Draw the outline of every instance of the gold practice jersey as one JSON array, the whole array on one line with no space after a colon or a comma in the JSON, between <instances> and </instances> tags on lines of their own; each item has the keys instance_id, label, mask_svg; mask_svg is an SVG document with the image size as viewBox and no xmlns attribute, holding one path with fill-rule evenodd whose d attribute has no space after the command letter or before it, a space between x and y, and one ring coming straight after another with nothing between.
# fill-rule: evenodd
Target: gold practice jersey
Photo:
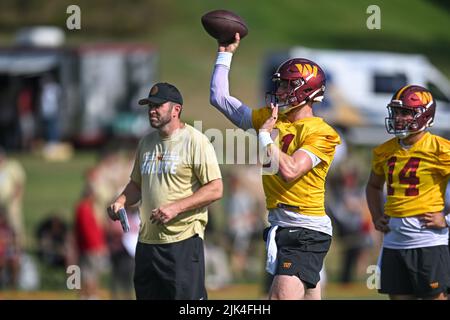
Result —
<instances>
[{"instance_id":1,"label":"gold practice jersey","mask_svg":"<svg viewBox=\"0 0 450 320\"><path fill-rule=\"evenodd\" d=\"M336 131L321 118L315 117L305 118L291 123L285 116L280 114L274 128L278 130L278 140L282 151L289 155L301 148L309 151L321 159L320 163L303 176L292 182L286 182L277 174L262 176L264 192L265 192L267 209L280 208L312 216L322 216L326 214L324 205L325 187L325 179L334 155L336 145L340 144L340 138ZM264 108L252 111L252 118L253 128L258 130L271 114L270 108L266 107Z\"/></svg>"},{"instance_id":2,"label":"gold practice jersey","mask_svg":"<svg viewBox=\"0 0 450 320\"><path fill-rule=\"evenodd\" d=\"M387 197L384 210L386 215L394 217L407 217L425 213L442 211L444 207L446 186L449 178L450 170L450 141L430 133L426 132L423 137L408 150L401 147L397 138L392 139L374 149L373 154L372 169L375 174L386 177Z\"/></svg>"}]
</instances>

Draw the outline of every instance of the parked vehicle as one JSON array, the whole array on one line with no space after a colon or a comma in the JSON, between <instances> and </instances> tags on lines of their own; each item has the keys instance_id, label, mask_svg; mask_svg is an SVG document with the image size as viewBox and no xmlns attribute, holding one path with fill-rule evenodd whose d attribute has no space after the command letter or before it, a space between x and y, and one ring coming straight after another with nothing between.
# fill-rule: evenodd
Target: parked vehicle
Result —
<instances>
[{"instance_id":1,"label":"parked vehicle","mask_svg":"<svg viewBox=\"0 0 450 320\"><path fill-rule=\"evenodd\" d=\"M19 101L22 92L27 89L27 108L36 122L36 135L39 136L40 108L39 102L42 79L49 74L56 80L62 90L61 108L59 116L63 138L81 145L99 145L109 136L141 137L148 128L146 112L136 104L138 99L148 94L148 87L157 80L158 54L153 47L143 44L121 43L100 43L69 47L61 44L60 34L57 32L58 41L51 41L52 30L41 30L40 32L20 33L18 44L0 48L0 108L1 112L0 131L7 132L9 141L7 147L20 148L20 127L19 120L22 112ZM44 36L47 41L40 41L38 36Z\"/></svg>"}]
</instances>

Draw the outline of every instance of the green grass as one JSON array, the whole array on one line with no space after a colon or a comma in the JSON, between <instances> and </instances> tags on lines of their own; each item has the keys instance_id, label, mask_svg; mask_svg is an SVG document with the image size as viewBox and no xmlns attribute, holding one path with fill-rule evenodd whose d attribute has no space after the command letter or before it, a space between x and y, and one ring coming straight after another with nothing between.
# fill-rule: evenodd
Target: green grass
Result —
<instances>
[{"instance_id":1,"label":"green grass","mask_svg":"<svg viewBox=\"0 0 450 320\"><path fill-rule=\"evenodd\" d=\"M323 293L323 299L332 300L356 299L361 300L369 299L371 300L386 299L386 296L378 294L376 290L367 289L365 283L359 282L347 286L343 286L335 283L328 283ZM235 285L219 290L209 290L208 294L210 299L215 300L219 299L222 300L252 300L265 299L266 297L259 284L244 284L242 285Z\"/></svg>"},{"instance_id":2,"label":"green grass","mask_svg":"<svg viewBox=\"0 0 450 320\"><path fill-rule=\"evenodd\" d=\"M73 158L66 162L51 162L44 160L39 154L19 154L11 156L17 159L23 164L27 177L23 208L24 214L24 221L30 246L34 246L34 236L36 228L39 222L47 216L53 213L59 214L71 225L74 215L75 205L81 194L83 183L83 175L88 168L95 164L95 153L75 153Z\"/></svg>"},{"instance_id":3,"label":"green grass","mask_svg":"<svg viewBox=\"0 0 450 320\"><path fill-rule=\"evenodd\" d=\"M345 300L349 299L364 300L380 300L387 299L387 296L378 294L376 290L370 290L366 288L364 284L360 283L353 284L349 286L343 286L332 283L328 283L322 297L325 300ZM267 296L263 293L259 284L237 284L218 290L208 290L208 298L211 300L260 300L267 299ZM47 300L45 299L58 300L73 300L78 299L78 294L77 290L53 290L44 290L28 292L10 291L0 292L0 299L14 300L18 299ZM100 294L100 299L110 299L110 295L108 291L103 289Z\"/></svg>"},{"instance_id":4,"label":"green grass","mask_svg":"<svg viewBox=\"0 0 450 320\"><path fill-rule=\"evenodd\" d=\"M362 284L356 284L344 287L330 282L327 286L323 296L323 300L344 300L348 299L365 300L378 300L387 299L387 296L378 294L375 290L369 290ZM218 290L208 290L208 296L209 300L260 300L267 298L262 292L259 284L237 284ZM0 299L13 300L21 299L22 300L73 300L78 299L78 292L75 290L44 290L40 291L28 292L8 291L0 292ZM101 290L100 299L110 299L110 293L106 290Z\"/></svg>"},{"instance_id":5,"label":"green grass","mask_svg":"<svg viewBox=\"0 0 450 320\"><path fill-rule=\"evenodd\" d=\"M73 220L75 204L79 197L83 184L83 175L88 168L95 164L96 158L95 152L76 152L73 158L65 162L50 162L46 161L36 154L14 154L10 156L21 161L27 174L27 181L24 202L24 214L26 230L28 235L28 249L34 249L36 245L34 235L38 223L50 213L57 212L71 225ZM341 262L340 253L342 249L339 240L335 238L326 259L327 273L329 284L325 292L327 299L348 299L353 298L362 299L381 298L377 293L365 287L365 278L360 278L353 286L343 287L336 284ZM260 299L263 295L260 276L253 275L251 279L242 279L227 288L211 291L211 299ZM16 297L39 299L53 297L53 290L63 291L62 298L67 299L76 298L76 294L67 292L63 290L65 283L65 274L63 270L49 272L41 265L39 269L43 272L42 279L42 287L45 291L40 297L39 292L34 294L28 293ZM214 208L216 236L224 231L225 215L223 204L218 202ZM374 250L368 263L371 264L375 263L377 251ZM261 252L260 258L262 271L263 262L263 249L261 244L256 252ZM16 293L10 293L6 297L14 298ZM231 166L224 166L224 172L230 170Z\"/></svg>"}]
</instances>

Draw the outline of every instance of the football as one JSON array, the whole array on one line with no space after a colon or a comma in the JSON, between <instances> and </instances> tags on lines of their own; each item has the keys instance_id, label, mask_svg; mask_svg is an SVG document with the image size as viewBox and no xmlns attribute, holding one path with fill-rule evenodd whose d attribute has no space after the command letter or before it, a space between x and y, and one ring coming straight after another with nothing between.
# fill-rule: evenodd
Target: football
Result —
<instances>
[{"instance_id":1,"label":"football","mask_svg":"<svg viewBox=\"0 0 450 320\"><path fill-rule=\"evenodd\" d=\"M219 43L223 43L225 44L234 42L235 33L239 33L241 39L245 37L248 33L248 29L246 24L242 18L236 14L230 11L224 10L215 10L207 13L202 16L201 21L204 28L208 34L219 41Z\"/></svg>"}]
</instances>

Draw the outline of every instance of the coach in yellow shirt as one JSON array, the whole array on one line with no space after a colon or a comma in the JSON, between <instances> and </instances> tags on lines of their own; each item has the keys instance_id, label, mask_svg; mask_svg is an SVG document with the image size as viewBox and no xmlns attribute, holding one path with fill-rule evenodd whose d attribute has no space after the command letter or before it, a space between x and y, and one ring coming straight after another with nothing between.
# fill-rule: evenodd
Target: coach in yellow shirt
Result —
<instances>
[{"instance_id":1,"label":"coach in yellow shirt","mask_svg":"<svg viewBox=\"0 0 450 320\"><path fill-rule=\"evenodd\" d=\"M203 243L204 232L207 222L207 205L222 197L222 185L221 174L213 146L203 134L180 120L183 103L182 96L176 87L167 83L158 83L151 88L148 98L139 100L139 104L148 106L148 113L151 126L157 130L142 138L139 143L130 181L122 193L108 209L108 213L113 220L118 220L118 209L141 202L140 210L141 226L136 250L134 283L137 299L185 299L192 300L207 299L205 284L205 269Z\"/></svg>"},{"instance_id":2,"label":"coach in yellow shirt","mask_svg":"<svg viewBox=\"0 0 450 320\"><path fill-rule=\"evenodd\" d=\"M396 136L373 150L372 170L366 189L368 204L376 230L384 232L383 247L379 262L381 274L379 293L389 294L391 299L413 299L417 298L436 299L445 299L450 283L450 260L448 248L448 220L443 213L446 187L450 176L450 142L425 130L433 124L435 114L436 104L430 91L418 85L408 85L398 90L392 98L388 106L389 115L386 119L387 132ZM386 183L386 200L383 207L383 188Z\"/></svg>"}]
</instances>

